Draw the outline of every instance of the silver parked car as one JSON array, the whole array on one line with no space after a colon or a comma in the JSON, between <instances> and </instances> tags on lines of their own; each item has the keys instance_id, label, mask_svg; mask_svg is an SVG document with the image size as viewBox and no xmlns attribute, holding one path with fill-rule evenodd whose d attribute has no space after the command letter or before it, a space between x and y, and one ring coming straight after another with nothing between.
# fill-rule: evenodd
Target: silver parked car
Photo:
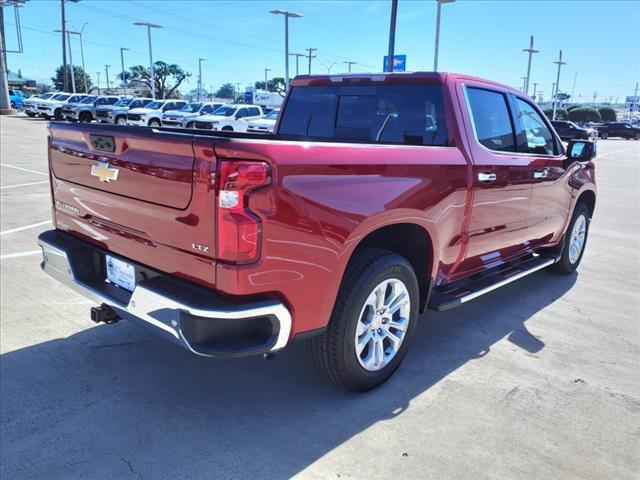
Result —
<instances>
[{"instance_id":1,"label":"silver parked car","mask_svg":"<svg viewBox=\"0 0 640 480\"><path fill-rule=\"evenodd\" d=\"M112 105L104 105L96 108L96 120L102 123L107 123L125 125L127 124L127 113L130 109L139 108L143 108L154 100L150 98L140 98L129 97L121 99Z\"/></svg>"}]
</instances>

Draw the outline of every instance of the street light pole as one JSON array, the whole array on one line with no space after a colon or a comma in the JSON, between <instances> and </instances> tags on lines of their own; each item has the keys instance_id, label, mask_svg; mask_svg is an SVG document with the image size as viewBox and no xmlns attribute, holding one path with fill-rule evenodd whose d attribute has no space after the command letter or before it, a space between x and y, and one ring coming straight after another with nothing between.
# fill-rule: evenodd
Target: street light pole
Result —
<instances>
[{"instance_id":1,"label":"street light pole","mask_svg":"<svg viewBox=\"0 0 640 480\"><path fill-rule=\"evenodd\" d=\"M337 63L338 62L334 62L329 65L328 65L324 63L320 63L327 69L328 74L330 74L331 70Z\"/></svg>"},{"instance_id":2,"label":"street light pole","mask_svg":"<svg viewBox=\"0 0 640 480\"><path fill-rule=\"evenodd\" d=\"M394 60L395 38L396 24L397 12L398 0L392 0L391 6L390 25L389 36L388 55L388 59L386 71L393 72Z\"/></svg>"},{"instance_id":3,"label":"street light pole","mask_svg":"<svg viewBox=\"0 0 640 480\"><path fill-rule=\"evenodd\" d=\"M285 84L287 88L289 85L289 43L288 22L289 18L299 18L304 15L284 10L273 10L270 13L279 15L283 15L285 19Z\"/></svg>"},{"instance_id":4,"label":"street light pole","mask_svg":"<svg viewBox=\"0 0 640 480\"><path fill-rule=\"evenodd\" d=\"M155 77L152 49L151 32L151 28L162 28L162 26L157 24L153 24L148 22L135 22L132 24L139 26L147 26L148 36L149 57L150 65L150 78L152 98L156 100Z\"/></svg>"},{"instance_id":5,"label":"street light pole","mask_svg":"<svg viewBox=\"0 0 640 480\"><path fill-rule=\"evenodd\" d=\"M97 73L97 83L98 97L100 94L100 76L101 72L99 71L95 73Z\"/></svg>"},{"instance_id":6,"label":"street light pole","mask_svg":"<svg viewBox=\"0 0 640 480\"><path fill-rule=\"evenodd\" d=\"M66 41L67 43L66 34L66 27L65 4L65 0L61 0L61 20L62 24L61 29L62 35L62 42L63 64L63 90L68 92L67 68L66 51Z\"/></svg>"},{"instance_id":7,"label":"street light pole","mask_svg":"<svg viewBox=\"0 0 640 480\"><path fill-rule=\"evenodd\" d=\"M84 23L80 32L74 31L68 32L73 35L78 35L80 40L81 58L83 73L85 93L89 93L88 88L87 71L86 73L85 65L83 49L83 37L82 37L84 29L87 24L88 23Z\"/></svg>"},{"instance_id":8,"label":"street light pole","mask_svg":"<svg viewBox=\"0 0 640 480\"><path fill-rule=\"evenodd\" d=\"M523 93L525 90L527 79L527 77L525 76L519 78L523 81L523 84L521 90Z\"/></svg>"},{"instance_id":9,"label":"street light pole","mask_svg":"<svg viewBox=\"0 0 640 480\"><path fill-rule=\"evenodd\" d=\"M530 37L530 45L528 49L523 49L524 52L528 52L528 62L527 71L524 88L523 92L528 96L528 92L530 81L530 77L531 69L532 57L534 53L539 53L539 50L536 50L533 48L534 44L534 37L532 34Z\"/></svg>"},{"instance_id":10,"label":"street light pole","mask_svg":"<svg viewBox=\"0 0 640 480\"><path fill-rule=\"evenodd\" d=\"M109 69L110 65L105 65L106 77L106 93L109 94L110 85L109 76Z\"/></svg>"},{"instance_id":11,"label":"street light pole","mask_svg":"<svg viewBox=\"0 0 640 480\"><path fill-rule=\"evenodd\" d=\"M533 91L533 95L532 97L534 101L536 100L536 96L537 88L538 83L535 83L534 81L533 85L534 89Z\"/></svg>"},{"instance_id":12,"label":"street light pole","mask_svg":"<svg viewBox=\"0 0 640 480\"><path fill-rule=\"evenodd\" d=\"M67 34L67 39L69 54L69 58L71 74L72 93L76 94L75 75L74 68L72 58L72 50L71 48L70 33L67 29L66 36Z\"/></svg>"},{"instance_id":13,"label":"street light pole","mask_svg":"<svg viewBox=\"0 0 640 480\"><path fill-rule=\"evenodd\" d=\"M290 56L294 56L296 59L296 76L299 75L299 58L301 57L305 57L306 55L298 53L290 53Z\"/></svg>"},{"instance_id":14,"label":"street light pole","mask_svg":"<svg viewBox=\"0 0 640 480\"><path fill-rule=\"evenodd\" d=\"M440 33L441 8L442 4L447 3L452 3L456 0L437 0L436 27L435 40L434 63L434 72L438 72L439 41Z\"/></svg>"},{"instance_id":15,"label":"street light pole","mask_svg":"<svg viewBox=\"0 0 640 480\"><path fill-rule=\"evenodd\" d=\"M350 61L345 61L342 63L344 63L348 65L348 73L351 73L352 65L356 64L358 62Z\"/></svg>"},{"instance_id":16,"label":"street light pole","mask_svg":"<svg viewBox=\"0 0 640 480\"><path fill-rule=\"evenodd\" d=\"M198 101L201 101L202 87L202 70L201 66L203 61L207 60L203 58L199 58L198 61L199 72L198 81Z\"/></svg>"},{"instance_id":17,"label":"street light pole","mask_svg":"<svg viewBox=\"0 0 640 480\"><path fill-rule=\"evenodd\" d=\"M552 120L556 120L557 97L559 90L559 85L561 66L567 63L562 61L562 49L559 52L559 59L553 63L558 64L557 74L557 78L555 84L555 93L553 97L553 107Z\"/></svg>"},{"instance_id":18,"label":"street light pole","mask_svg":"<svg viewBox=\"0 0 640 480\"><path fill-rule=\"evenodd\" d=\"M264 83L264 87L265 93L268 92L268 87L267 89L268 83L268 72L272 70L268 68L265 68L264 71L265 78Z\"/></svg>"},{"instance_id":19,"label":"street light pole","mask_svg":"<svg viewBox=\"0 0 640 480\"><path fill-rule=\"evenodd\" d=\"M121 65L121 76L122 84L124 91L124 95L127 95L127 90L126 88L127 84L125 72L124 61L123 53L124 51L128 51L129 49L124 47L120 47Z\"/></svg>"}]
</instances>

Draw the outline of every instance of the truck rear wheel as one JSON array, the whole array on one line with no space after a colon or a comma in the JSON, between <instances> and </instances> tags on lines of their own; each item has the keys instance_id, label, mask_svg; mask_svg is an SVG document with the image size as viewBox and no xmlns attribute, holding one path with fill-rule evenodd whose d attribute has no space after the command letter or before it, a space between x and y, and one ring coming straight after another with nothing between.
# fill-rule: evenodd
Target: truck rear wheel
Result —
<instances>
[{"instance_id":1,"label":"truck rear wheel","mask_svg":"<svg viewBox=\"0 0 640 480\"><path fill-rule=\"evenodd\" d=\"M576 206L572 219L565 234L564 243L561 258L557 263L553 265L553 269L559 273L568 274L573 273L579 265L583 255L587 239L590 221L589 209L585 203L579 202Z\"/></svg>"},{"instance_id":2,"label":"truck rear wheel","mask_svg":"<svg viewBox=\"0 0 640 480\"><path fill-rule=\"evenodd\" d=\"M324 333L311 339L310 346L315 366L326 376L335 383L355 392L367 391L384 383L400 365L409 347L417 321L419 300L418 282L411 266L405 258L386 250L367 248L356 254L348 266L344 276L328 328Z\"/></svg>"},{"instance_id":3,"label":"truck rear wheel","mask_svg":"<svg viewBox=\"0 0 640 480\"><path fill-rule=\"evenodd\" d=\"M609 135L608 134L607 132L603 132L600 134L600 138L603 139L607 139Z\"/></svg>"}]
</instances>

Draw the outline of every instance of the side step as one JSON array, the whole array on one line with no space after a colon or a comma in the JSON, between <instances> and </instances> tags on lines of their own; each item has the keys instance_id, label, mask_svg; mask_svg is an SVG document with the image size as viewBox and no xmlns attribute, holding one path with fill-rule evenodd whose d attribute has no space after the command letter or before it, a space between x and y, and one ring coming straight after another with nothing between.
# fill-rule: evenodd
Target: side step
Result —
<instances>
[{"instance_id":1,"label":"side step","mask_svg":"<svg viewBox=\"0 0 640 480\"><path fill-rule=\"evenodd\" d=\"M553 256L534 255L514 262L499 266L477 275L434 289L430 298L428 308L438 311L445 311L459 306L467 302L551 265L557 261Z\"/></svg>"}]
</instances>

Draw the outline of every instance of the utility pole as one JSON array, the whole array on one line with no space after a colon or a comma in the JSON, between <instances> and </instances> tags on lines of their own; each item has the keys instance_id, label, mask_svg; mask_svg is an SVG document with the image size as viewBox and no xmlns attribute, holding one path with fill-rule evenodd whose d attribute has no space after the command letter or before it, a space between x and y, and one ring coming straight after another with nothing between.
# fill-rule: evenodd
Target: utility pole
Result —
<instances>
[{"instance_id":1,"label":"utility pole","mask_svg":"<svg viewBox=\"0 0 640 480\"><path fill-rule=\"evenodd\" d=\"M348 73L351 73L352 69L352 65L356 64L358 62L350 61L344 61L343 63L347 64L348 66Z\"/></svg>"},{"instance_id":2,"label":"utility pole","mask_svg":"<svg viewBox=\"0 0 640 480\"><path fill-rule=\"evenodd\" d=\"M395 38L396 24L397 12L398 0L391 0L391 6L390 25L389 36L388 57L387 72L393 72L394 60Z\"/></svg>"},{"instance_id":3,"label":"utility pole","mask_svg":"<svg viewBox=\"0 0 640 480\"><path fill-rule=\"evenodd\" d=\"M82 68L83 72L84 84L84 89L85 93L89 93L88 88L88 84L87 73L85 67L84 55L83 50L83 41L82 37L84 29L87 24L88 23L84 23L80 32L74 31L68 31L68 33L74 35L78 35L80 40L81 56Z\"/></svg>"},{"instance_id":4,"label":"utility pole","mask_svg":"<svg viewBox=\"0 0 640 480\"><path fill-rule=\"evenodd\" d=\"M313 55L313 52L317 51L317 48L307 48L308 56L307 54L308 60L308 73L310 76L311 72L311 66L312 58L316 58L317 56L318 55Z\"/></svg>"},{"instance_id":5,"label":"utility pole","mask_svg":"<svg viewBox=\"0 0 640 480\"><path fill-rule=\"evenodd\" d=\"M301 57L305 57L306 55L298 53L290 53L290 56L295 56L296 58L296 76L299 75L299 58Z\"/></svg>"},{"instance_id":6,"label":"utility pole","mask_svg":"<svg viewBox=\"0 0 640 480\"><path fill-rule=\"evenodd\" d=\"M300 18L304 15L284 10L273 10L269 12L277 15L283 15L285 20L285 88L288 88L289 84L289 34L288 32L289 18Z\"/></svg>"},{"instance_id":7,"label":"utility pole","mask_svg":"<svg viewBox=\"0 0 640 480\"><path fill-rule=\"evenodd\" d=\"M539 50L534 50L534 37L532 34L530 37L530 45L528 49L523 49L524 52L528 52L528 61L527 72L523 92L528 95L529 86L531 69L532 57L534 53L539 53Z\"/></svg>"},{"instance_id":8,"label":"utility pole","mask_svg":"<svg viewBox=\"0 0 640 480\"><path fill-rule=\"evenodd\" d=\"M521 90L523 92L525 92L527 77L525 76L519 78L523 81L523 84Z\"/></svg>"},{"instance_id":9,"label":"utility pole","mask_svg":"<svg viewBox=\"0 0 640 480\"><path fill-rule=\"evenodd\" d=\"M106 77L106 93L109 94L110 85L109 76L109 69L110 65L105 65Z\"/></svg>"},{"instance_id":10,"label":"utility pole","mask_svg":"<svg viewBox=\"0 0 640 480\"><path fill-rule=\"evenodd\" d=\"M559 52L559 59L553 63L558 65L557 73L557 77L555 85L555 93L553 99L553 109L552 120L556 120L557 97L559 90L559 85L561 66L567 63L562 61L562 49Z\"/></svg>"},{"instance_id":11,"label":"utility pole","mask_svg":"<svg viewBox=\"0 0 640 480\"><path fill-rule=\"evenodd\" d=\"M97 73L97 85L98 95L100 95L100 76L101 72L99 71L95 73Z\"/></svg>"},{"instance_id":12,"label":"utility pole","mask_svg":"<svg viewBox=\"0 0 640 480\"><path fill-rule=\"evenodd\" d=\"M574 76L574 80L572 89L571 98L571 102L573 103L574 96L576 83L577 79L577 72L575 72Z\"/></svg>"},{"instance_id":13,"label":"utility pole","mask_svg":"<svg viewBox=\"0 0 640 480\"><path fill-rule=\"evenodd\" d=\"M155 101L156 97L155 80L155 76L153 58L152 50L151 33L151 28L162 28L162 26L157 24L153 24L148 22L134 22L133 24L137 26L147 26L148 36L149 59L150 63L150 79L152 97Z\"/></svg>"},{"instance_id":14,"label":"utility pole","mask_svg":"<svg viewBox=\"0 0 640 480\"><path fill-rule=\"evenodd\" d=\"M533 85L534 86L533 95L532 97L534 101L536 100L536 96L537 86L539 84L534 82Z\"/></svg>"},{"instance_id":15,"label":"utility pole","mask_svg":"<svg viewBox=\"0 0 640 480\"><path fill-rule=\"evenodd\" d=\"M129 50L128 48L120 47L121 65L121 76L122 84L124 91L124 95L127 95L127 83L125 71L124 62L123 52Z\"/></svg>"},{"instance_id":16,"label":"utility pole","mask_svg":"<svg viewBox=\"0 0 640 480\"><path fill-rule=\"evenodd\" d=\"M268 72L272 70L268 68L265 68L264 71L265 80L264 81L264 88L265 92L268 92Z\"/></svg>"},{"instance_id":17,"label":"utility pole","mask_svg":"<svg viewBox=\"0 0 640 480\"><path fill-rule=\"evenodd\" d=\"M2 33L0 36L0 114L11 113L12 114L8 88L7 67L5 60L4 29L2 24ZM2 10L3 6L0 6L0 10Z\"/></svg>"},{"instance_id":18,"label":"utility pole","mask_svg":"<svg viewBox=\"0 0 640 480\"><path fill-rule=\"evenodd\" d=\"M593 96L592 107L595 108L595 103L598 93L599 92L594 92Z\"/></svg>"},{"instance_id":19,"label":"utility pole","mask_svg":"<svg viewBox=\"0 0 640 480\"><path fill-rule=\"evenodd\" d=\"M65 0L61 0L61 19L62 27L61 25L62 39L63 65L63 89L66 93L68 90L67 70L66 49L66 27L65 4Z\"/></svg>"},{"instance_id":20,"label":"utility pole","mask_svg":"<svg viewBox=\"0 0 640 480\"><path fill-rule=\"evenodd\" d=\"M75 73L72 58L72 53L70 37L71 38L70 32L67 29L66 36L67 34L67 39L69 54L69 58L71 75L72 93L76 94Z\"/></svg>"},{"instance_id":21,"label":"utility pole","mask_svg":"<svg viewBox=\"0 0 640 480\"><path fill-rule=\"evenodd\" d=\"M199 72L198 81L198 96L197 94L198 101L201 101L202 83L202 70L201 65L202 67L202 61L206 61L207 60L203 58L199 58L198 61Z\"/></svg>"},{"instance_id":22,"label":"utility pole","mask_svg":"<svg viewBox=\"0 0 640 480\"><path fill-rule=\"evenodd\" d=\"M237 98L240 99L240 83L236 83L237 91Z\"/></svg>"},{"instance_id":23,"label":"utility pole","mask_svg":"<svg viewBox=\"0 0 640 480\"><path fill-rule=\"evenodd\" d=\"M439 41L440 33L441 6L445 3L452 3L456 0L437 0L436 29L435 38L434 61L434 72L438 72Z\"/></svg>"}]
</instances>

